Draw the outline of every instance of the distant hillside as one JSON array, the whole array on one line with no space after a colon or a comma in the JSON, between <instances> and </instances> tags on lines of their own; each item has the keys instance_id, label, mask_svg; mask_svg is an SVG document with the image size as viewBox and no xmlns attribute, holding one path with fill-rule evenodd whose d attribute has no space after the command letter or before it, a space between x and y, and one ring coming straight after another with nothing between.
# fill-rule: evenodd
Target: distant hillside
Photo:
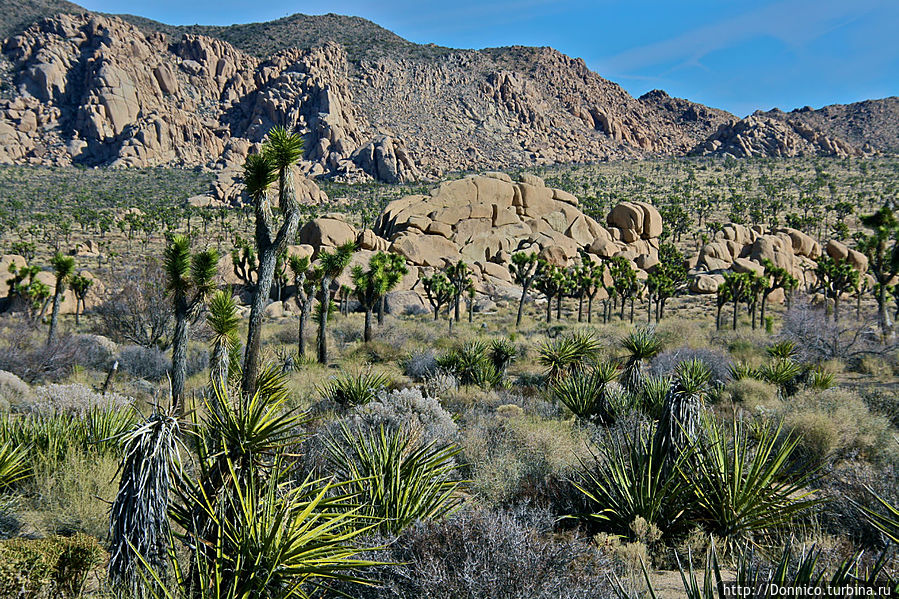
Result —
<instances>
[{"instance_id":1,"label":"distant hillside","mask_svg":"<svg viewBox=\"0 0 899 599\"><path fill-rule=\"evenodd\" d=\"M853 144L861 146L867 144L880 151L899 152L899 96L870 100L844 105L829 105L817 110L807 107L793 110L787 113L777 109L759 113L783 120L787 119L800 121L807 125L821 130L830 136L841 138Z\"/></svg>"},{"instance_id":2,"label":"distant hillside","mask_svg":"<svg viewBox=\"0 0 899 599\"><path fill-rule=\"evenodd\" d=\"M270 22L222 27L165 25L138 16L93 15L71 3L0 0L7 37L0 60L0 162L23 164L150 167L155 166L198 166L219 171L214 195L227 201L238 188L234 179L245 156L273 125L285 125L305 134L307 174L345 181L371 179L398 182L435 178L448 171L497 169L651 156L681 156L693 152L735 155L859 155L865 142L875 149L893 148L898 123L875 101L869 108L817 115L784 127L773 116L766 121L740 122L731 114L655 90L639 98L589 69L583 61L546 47L509 47L469 50L414 44L363 18L295 15Z\"/></svg>"}]
</instances>

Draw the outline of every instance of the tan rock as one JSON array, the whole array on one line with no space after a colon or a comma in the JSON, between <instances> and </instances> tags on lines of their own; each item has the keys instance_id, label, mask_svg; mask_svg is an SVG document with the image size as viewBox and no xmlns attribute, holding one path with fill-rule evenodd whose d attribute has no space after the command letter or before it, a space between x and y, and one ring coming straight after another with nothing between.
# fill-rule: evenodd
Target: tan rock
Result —
<instances>
[{"instance_id":1,"label":"tan rock","mask_svg":"<svg viewBox=\"0 0 899 599\"><path fill-rule=\"evenodd\" d=\"M365 229L357 236L357 244L361 249L379 251L387 251L390 245L389 241L378 236L370 229Z\"/></svg>"},{"instance_id":2,"label":"tan rock","mask_svg":"<svg viewBox=\"0 0 899 599\"><path fill-rule=\"evenodd\" d=\"M391 245L390 250L403 256L415 265L435 267L443 267L446 261L453 262L458 261L461 255L458 246L443 236L426 234L417 235L405 233L397 237Z\"/></svg>"},{"instance_id":3,"label":"tan rock","mask_svg":"<svg viewBox=\"0 0 899 599\"><path fill-rule=\"evenodd\" d=\"M316 218L305 224L299 232L299 238L302 244L307 244L313 246L317 253L323 247L327 248L334 247L350 242L355 242L358 233L346 221L330 218Z\"/></svg>"},{"instance_id":4,"label":"tan rock","mask_svg":"<svg viewBox=\"0 0 899 599\"><path fill-rule=\"evenodd\" d=\"M662 232L663 224L661 216L657 209L649 203L640 201L634 203L641 208L643 212L643 224L641 237L645 239L656 238L660 236Z\"/></svg>"},{"instance_id":5,"label":"tan rock","mask_svg":"<svg viewBox=\"0 0 899 599\"><path fill-rule=\"evenodd\" d=\"M431 234L440 235L448 239L452 238L453 234L453 229L451 225L444 223L436 221L432 221L428 227L426 232Z\"/></svg>"},{"instance_id":6,"label":"tan rock","mask_svg":"<svg viewBox=\"0 0 899 599\"><path fill-rule=\"evenodd\" d=\"M833 240L829 240L826 245L825 248L826 253L832 258L837 261L841 261L845 259L849 256L849 248L839 241Z\"/></svg>"},{"instance_id":7,"label":"tan rock","mask_svg":"<svg viewBox=\"0 0 899 599\"><path fill-rule=\"evenodd\" d=\"M690 291L699 294L713 294L717 293L718 286L724 283L724 276L715 274L711 275L701 274L692 279L690 283Z\"/></svg>"},{"instance_id":8,"label":"tan rock","mask_svg":"<svg viewBox=\"0 0 899 599\"><path fill-rule=\"evenodd\" d=\"M759 275L764 274L764 267L757 263L746 258L736 258L731 267L734 272L741 273L755 273Z\"/></svg>"},{"instance_id":9,"label":"tan rock","mask_svg":"<svg viewBox=\"0 0 899 599\"><path fill-rule=\"evenodd\" d=\"M569 261L569 255L562 246L549 245L542 248L539 254L540 258L541 258L550 264L563 268L567 266Z\"/></svg>"},{"instance_id":10,"label":"tan rock","mask_svg":"<svg viewBox=\"0 0 899 599\"><path fill-rule=\"evenodd\" d=\"M607 223L623 231L628 230L637 232L637 239L641 236L643 230L644 212L641 206L630 202L621 202L610 211L607 217Z\"/></svg>"}]
</instances>

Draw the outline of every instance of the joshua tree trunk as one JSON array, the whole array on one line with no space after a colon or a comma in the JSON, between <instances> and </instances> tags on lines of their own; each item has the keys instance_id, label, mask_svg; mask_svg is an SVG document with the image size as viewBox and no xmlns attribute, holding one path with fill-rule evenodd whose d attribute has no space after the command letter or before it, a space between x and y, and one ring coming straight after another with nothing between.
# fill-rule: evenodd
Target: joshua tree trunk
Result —
<instances>
[{"instance_id":1,"label":"joshua tree trunk","mask_svg":"<svg viewBox=\"0 0 899 599\"><path fill-rule=\"evenodd\" d=\"M302 308L299 315L298 334L298 357L303 358L305 354L305 341L306 327L308 322L309 310L308 303L311 303L311 299L307 301L307 305Z\"/></svg>"},{"instance_id":2,"label":"joshua tree trunk","mask_svg":"<svg viewBox=\"0 0 899 599\"><path fill-rule=\"evenodd\" d=\"M318 362L326 365L328 362L328 353L326 333L328 313L330 306L330 287L331 281L330 277L322 277L320 288L320 296L321 307L319 320L318 337Z\"/></svg>"},{"instance_id":3,"label":"joshua tree trunk","mask_svg":"<svg viewBox=\"0 0 899 599\"><path fill-rule=\"evenodd\" d=\"M546 320L547 321L545 322L550 323L552 319L552 298L548 296L547 301Z\"/></svg>"},{"instance_id":4,"label":"joshua tree trunk","mask_svg":"<svg viewBox=\"0 0 899 599\"><path fill-rule=\"evenodd\" d=\"M833 319L835 323L838 322L839 316L839 310L840 294L835 292L833 296L834 302Z\"/></svg>"},{"instance_id":5,"label":"joshua tree trunk","mask_svg":"<svg viewBox=\"0 0 899 599\"><path fill-rule=\"evenodd\" d=\"M556 320L559 321L561 320L562 294L560 291L556 299Z\"/></svg>"},{"instance_id":6,"label":"joshua tree trunk","mask_svg":"<svg viewBox=\"0 0 899 599\"><path fill-rule=\"evenodd\" d=\"M751 318L752 330L756 330L757 326L756 326L757 304L757 302L753 302L751 306Z\"/></svg>"},{"instance_id":7,"label":"joshua tree trunk","mask_svg":"<svg viewBox=\"0 0 899 599\"><path fill-rule=\"evenodd\" d=\"M880 284L876 298L878 305L878 317L884 341L892 336L892 325L889 314L886 308L886 285Z\"/></svg>"},{"instance_id":8,"label":"joshua tree trunk","mask_svg":"<svg viewBox=\"0 0 899 599\"><path fill-rule=\"evenodd\" d=\"M473 317L474 299L470 299L472 300L468 303L468 319L469 323L473 323Z\"/></svg>"},{"instance_id":9,"label":"joshua tree trunk","mask_svg":"<svg viewBox=\"0 0 899 599\"><path fill-rule=\"evenodd\" d=\"M274 244L259 249L259 265L257 283L253 298L248 324L248 337L243 369L242 392L246 395L251 395L255 388L260 366L261 338L264 311L268 299L270 295L277 258L277 252Z\"/></svg>"},{"instance_id":10,"label":"joshua tree trunk","mask_svg":"<svg viewBox=\"0 0 899 599\"><path fill-rule=\"evenodd\" d=\"M379 326L384 325L384 317L386 309L386 294L380 297L378 304L378 308L377 321Z\"/></svg>"},{"instance_id":11,"label":"joshua tree trunk","mask_svg":"<svg viewBox=\"0 0 899 599\"><path fill-rule=\"evenodd\" d=\"M578 306L578 321L579 323L583 322L583 313L584 299L583 295L580 295L578 299L579 299Z\"/></svg>"},{"instance_id":12,"label":"joshua tree trunk","mask_svg":"<svg viewBox=\"0 0 899 599\"><path fill-rule=\"evenodd\" d=\"M373 311L371 307L366 307L364 321L364 328L363 341L366 343L370 342L372 338L372 323Z\"/></svg>"},{"instance_id":13,"label":"joshua tree trunk","mask_svg":"<svg viewBox=\"0 0 899 599\"><path fill-rule=\"evenodd\" d=\"M634 318L634 309L635 299L632 297L630 300L630 307L629 320L631 324L633 324Z\"/></svg>"},{"instance_id":14,"label":"joshua tree trunk","mask_svg":"<svg viewBox=\"0 0 899 599\"><path fill-rule=\"evenodd\" d=\"M651 296L647 298L647 324L651 324L652 320L652 312L653 302Z\"/></svg>"},{"instance_id":15,"label":"joshua tree trunk","mask_svg":"<svg viewBox=\"0 0 899 599\"><path fill-rule=\"evenodd\" d=\"M519 303L518 308L516 320L516 328L520 327L521 322L523 314L523 308L526 301L527 293L527 286L522 286L522 292Z\"/></svg>"},{"instance_id":16,"label":"joshua tree trunk","mask_svg":"<svg viewBox=\"0 0 899 599\"><path fill-rule=\"evenodd\" d=\"M456 322L460 322L460 311L461 295L456 295L454 299L454 317Z\"/></svg>"},{"instance_id":17,"label":"joshua tree trunk","mask_svg":"<svg viewBox=\"0 0 899 599\"><path fill-rule=\"evenodd\" d=\"M769 292L763 292L761 299L760 314L760 322L763 323L765 322L766 310L766 305Z\"/></svg>"},{"instance_id":18,"label":"joshua tree trunk","mask_svg":"<svg viewBox=\"0 0 899 599\"><path fill-rule=\"evenodd\" d=\"M593 322L592 321L592 312L593 296L591 295L592 296L588 296L587 309L587 320L588 324Z\"/></svg>"},{"instance_id":19,"label":"joshua tree trunk","mask_svg":"<svg viewBox=\"0 0 899 599\"><path fill-rule=\"evenodd\" d=\"M733 302L732 330L736 330L737 326L738 312L738 307L739 301L735 298Z\"/></svg>"},{"instance_id":20,"label":"joshua tree trunk","mask_svg":"<svg viewBox=\"0 0 899 599\"><path fill-rule=\"evenodd\" d=\"M62 293L61 286L57 283L53 299L51 317L47 343L49 346L55 339L58 322L58 316Z\"/></svg>"},{"instance_id":21,"label":"joshua tree trunk","mask_svg":"<svg viewBox=\"0 0 899 599\"><path fill-rule=\"evenodd\" d=\"M210 368L210 382L214 390L218 389L223 392L227 389L227 384L229 376L229 366L230 358L226 342L219 342L215 344L212 352ZM213 401L217 399L213 392Z\"/></svg>"},{"instance_id":22,"label":"joshua tree trunk","mask_svg":"<svg viewBox=\"0 0 899 599\"><path fill-rule=\"evenodd\" d=\"M186 375L187 349L189 337L189 326L187 310L180 307L176 312L176 322L173 336L172 353L171 389L172 399L172 409L180 416L184 414L184 390Z\"/></svg>"}]
</instances>

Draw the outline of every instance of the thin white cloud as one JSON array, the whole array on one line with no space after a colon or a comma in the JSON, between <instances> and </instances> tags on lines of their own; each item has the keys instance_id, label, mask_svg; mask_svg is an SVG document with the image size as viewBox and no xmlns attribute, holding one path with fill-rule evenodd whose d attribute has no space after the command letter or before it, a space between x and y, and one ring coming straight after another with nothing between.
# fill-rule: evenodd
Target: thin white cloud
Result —
<instances>
[{"instance_id":1,"label":"thin white cloud","mask_svg":"<svg viewBox=\"0 0 899 599\"><path fill-rule=\"evenodd\" d=\"M600 61L604 72L615 73L619 76L653 66L674 63L677 67L702 65L702 59L715 51L727 48L758 37L772 37L792 46L801 47L834 29L884 4L881 0L787 0L765 6L759 9L691 30L675 37L631 49L609 58Z\"/></svg>"}]
</instances>

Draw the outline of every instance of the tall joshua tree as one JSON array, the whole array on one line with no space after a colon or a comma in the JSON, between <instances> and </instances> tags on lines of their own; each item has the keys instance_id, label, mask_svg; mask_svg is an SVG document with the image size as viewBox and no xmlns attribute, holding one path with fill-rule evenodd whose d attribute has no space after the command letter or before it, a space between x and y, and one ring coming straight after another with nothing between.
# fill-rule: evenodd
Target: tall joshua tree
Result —
<instances>
[{"instance_id":1,"label":"tall joshua tree","mask_svg":"<svg viewBox=\"0 0 899 599\"><path fill-rule=\"evenodd\" d=\"M888 288L899 274L899 220L888 205L884 206L873 214L861 217L861 222L872 233L859 236L859 250L865 254L869 261L869 271L875 279L875 297L878 307L878 315L883 339L893 336L893 324L886 308Z\"/></svg>"},{"instance_id":2,"label":"tall joshua tree","mask_svg":"<svg viewBox=\"0 0 899 599\"><path fill-rule=\"evenodd\" d=\"M450 303L455 295L455 288L443 272L439 272L421 279L422 283L430 304L434 310L434 320L438 321L441 307ZM450 329L452 325L452 318L450 318Z\"/></svg>"},{"instance_id":3,"label":"tall joshua tree","mask_svg":"<svg viewBox=\"0 0 899 599\"><path fill-rule=\"evenodd\" d=\"M339 246L333 251L320 252L318 270L320 275L319 292L319 299L321 306L319 317L318 340L318 361L322 364L328 364L327 331L327 322L331 299L331 285L334 280L341 275L349 263L355 250L355 242L349 242Z\"/></svg>"},{"instance_id":4,"label":"tall joshua tree","mask_svg":"<svg viewBox=\"0 0 899 599\"><path fill-rule=\"evenodd\" d=\"M472 284L469 267L465 262L460 260L459 262L449 265L445 270L447 277L453 285L455 290L455 294L452 300L454 313L454 320L458 323L460 319L460 309L461 299L464 294Z\"/></svg>"},{"instance_id":5,"label":"tall joshua tree","mask_svg":"<svg viewBox=\"0 0 899 599\"><path fill-rule=\"evenodd\" d=\"M520 327L522 318L524 305L527 300L527 294L532 284L540 275L543 263L538 260L538 254L534 252L529 253L521 252L512 255L512 259L509 269L516 283L522 287L522 293L520 298L516 320L516 327Z\"/></svg>"},{"instance_id":6,"label":"tall joshua tree","mask_svg":"<svg viewBox=\"0 0 899 599\"><path fill-rule=\"evenodd\" d=\"M57 251L51 260L55 278L55 287L53 299L50 324L47 343L49 344L54 341L58 324L58 315L62 297L73 274L75 264L74 257L66 256Z\"/></svg>"},{"instance_id":7,"label":"tall joshua tree","mask_svg":"<svg viewBox=\"0 0 899 599\"><path fill-rule=\"evenodd\" d=\"M253 203L255 215L255 238L258 260L258 274L251 307L242 381L242 392L248 396L252 394L259 374L263 317L265 307L270 294L279 255L295 237L301 216L299 204L296 197L295 182L291 167L303 156L303 141L301 136L282 127L276 127L270 131L260 153L248 156L244 166L244 182L247 194ZM280 225L276 233L275 207L281 214ZM273 206L271 187L276 183L276 196L277 206Z\"/></svg>"},{"instance_id":8,"label":"tall joshua tree","mask_svg":"<svg viewBox=\"0 0 899 599\"><path fill-rule=\"evenodd\" d=\"M185 236L177 235L171 241L164 252L164 266L167 276L167 291L172 300L175 318L175 326L172 345L172 373L171 377L172 409L183 414L183 405L190 321L195 318L200 307L214 288L214 279L217 273L218 253L212 249L191 255L189 239Z\"/></svg>"},{"instance_id":9,"label":"tall joshua tree","mask_svg":"<svg viewBox=\"0 0 899 599\"><path fill-rule=\"evenodd\" d=\"M317 271L311 268L309 258L292 255L289 260L289 266L294 278L296 292L294 299L299 311L298 336L298 357L302 359L305 354L305 343L308 320L312 310L317 282Z\"/></svg>"}]
</instances>

